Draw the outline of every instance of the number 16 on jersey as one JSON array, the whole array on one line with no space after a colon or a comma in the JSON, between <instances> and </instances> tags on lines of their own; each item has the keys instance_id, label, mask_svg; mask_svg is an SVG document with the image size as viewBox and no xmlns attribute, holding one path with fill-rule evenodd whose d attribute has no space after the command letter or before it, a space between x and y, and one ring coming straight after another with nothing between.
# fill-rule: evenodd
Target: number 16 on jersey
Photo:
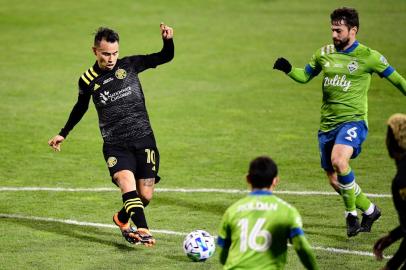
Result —
<instances>
[{"instance_id":1,"label":"number 16 on jersey","mask_svg":"<svg viewBox=\"0 0 406 270\"><path fill-rule=\"evenodd\" d=\"M271 233L263 228L264 223L266 222L266 218L258 218L253 228L249 232L249 221L247 218L239 219L238 225L241 231L240 234L240 252L246 252L248 248L258 252L264 252L268 250L271 245L272 239ZM259 244L258 239L264 239Z\"/></svg>"}]
</instances>

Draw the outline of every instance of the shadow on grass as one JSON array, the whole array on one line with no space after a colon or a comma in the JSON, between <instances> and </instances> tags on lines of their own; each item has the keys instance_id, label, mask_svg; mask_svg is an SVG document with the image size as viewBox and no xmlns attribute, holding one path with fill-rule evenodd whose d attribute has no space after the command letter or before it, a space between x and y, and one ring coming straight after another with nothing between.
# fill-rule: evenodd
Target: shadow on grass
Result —
<instances>
[{"instance_id":1,"label":"shadow on grass","mask_svg":"<svg viewBox=\"0 0 406 270\"><path fill-rule=\"evenodd\" d=\"M201 212L201 211L206 212L212 214L223 215L225 211L231 204L230 202L225 202L221 200L216 202L215 197L208 196L204 197L201 197L205 199L202 201L192 201L187 198L183 199L178 197L174 197L164 196L160 195L160 196L155 197L155 202L157 205L161 204L166 205L173 205L179 207L188 208L189 210Z\"/></svg>"},{"instance_id":2,"label":"shadow on grass","mask_svg":"<svg viewBox=\"0 0 406 270\"><path fill-rule=\"evenodd\" d=\"M346 238L346 229L345 225L336 225L323 223L311 222L307 222L304 227L305 233L305 234L310 235L314 235L318 237L323 236L334 241L341 241ZM321 231L320 228L324 228Z\"/></svg>"},{"instance_id":3,"label":"shadow on grass","mask_svg":"<svg viewBox=\"0 0 406 270\"><path fill-rule=\"evenodd\" d=\"M11 218L4 218L4 222L10 222L18 224L18 226L24 226L36 230L49 232L74 238L84 241L92 242L108 246L112 246L118 249L123 250L134 250L131 246L114 242L114 237L113 233L107 233L104 231L97 228L80 226L78 225L57 223L55 222L38 221L26 220ZM108 237L113 240L105 240L101 238Z\"/></svg>"}]
</instances>

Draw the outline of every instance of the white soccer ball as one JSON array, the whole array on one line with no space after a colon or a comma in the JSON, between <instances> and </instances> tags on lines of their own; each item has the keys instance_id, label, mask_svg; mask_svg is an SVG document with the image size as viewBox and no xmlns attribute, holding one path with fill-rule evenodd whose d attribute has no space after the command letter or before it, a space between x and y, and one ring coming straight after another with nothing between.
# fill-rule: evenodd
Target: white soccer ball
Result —
<instances>
[{"instance_id":1,"label":"white soccer ball","mask_svg":"<svg viewBox=\"0 0 406 270\"><path fill-rule=\"evenodd\" d=\"M214 254L215 250L215 241L214 237L207 232L203 230L196 230L189 233L185 238L183 244L183 248L185 253L188 257L194 261L204 261L209 258Z\"/></svg>"}]
</instances>

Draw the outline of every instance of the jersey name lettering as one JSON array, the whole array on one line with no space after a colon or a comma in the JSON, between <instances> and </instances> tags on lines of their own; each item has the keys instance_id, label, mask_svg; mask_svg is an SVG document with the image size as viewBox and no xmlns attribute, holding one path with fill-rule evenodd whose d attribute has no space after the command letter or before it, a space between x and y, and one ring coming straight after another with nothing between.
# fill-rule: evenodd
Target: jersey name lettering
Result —
<instances>
[{"instance_id":1,"label":"jersey name lettering","mask_svg":"<svg viewBox=\"0 0 406 270\"><path fill-rule=\"evenodd\" d=\"M246 204L244 204L238 207L237 212L248 211L255 210L270 211L268 210L275 211L278 209L278 205L274 203L270 203L257 201L258 202L250 202Z\"/></svg>"}]
</instances>

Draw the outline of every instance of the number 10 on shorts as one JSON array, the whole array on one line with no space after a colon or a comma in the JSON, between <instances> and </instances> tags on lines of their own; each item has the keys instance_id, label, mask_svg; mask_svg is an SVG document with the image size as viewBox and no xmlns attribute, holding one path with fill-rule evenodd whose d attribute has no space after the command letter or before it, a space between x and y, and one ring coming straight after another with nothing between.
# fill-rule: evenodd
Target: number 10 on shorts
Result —
<instances>
[{"instance_id":1,"label":"number 10 on shorts","mask_svg":"<svg viewBox=\"0 0 406 270\"><path fill-rule=\"evenodd\" d=\"M152 170L154 171L156 170L155 163L155 151L151 149L145 149L145 151L147 155L147 163L150 164L152 163L153 165Z\"/></svg>"}]
</instances>

